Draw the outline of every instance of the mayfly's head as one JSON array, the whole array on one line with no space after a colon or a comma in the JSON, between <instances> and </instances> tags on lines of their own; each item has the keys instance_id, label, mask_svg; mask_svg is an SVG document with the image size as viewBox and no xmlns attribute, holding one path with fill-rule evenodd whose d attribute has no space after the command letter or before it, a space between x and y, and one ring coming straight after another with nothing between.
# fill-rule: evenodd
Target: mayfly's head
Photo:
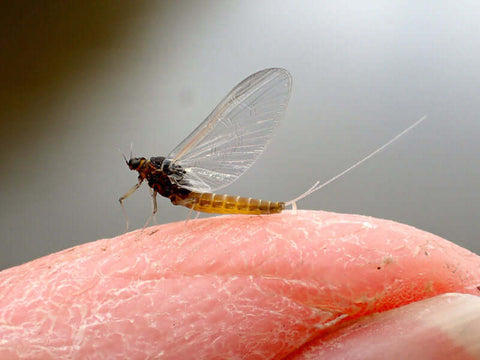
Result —
<instances>
[{"instance_id":1,"label":"mayfly's head","mask_svg":"<svg viewBox=\"0 0 480 360\"><path fill-rule=\"evenodd\" d=\"M140 172L144 167L146 165L147 161L144 157L139 157L141 158L131 158L127 161L126 162L128 166L131 170L135 170Z\"/></svg>"}]
</instances>

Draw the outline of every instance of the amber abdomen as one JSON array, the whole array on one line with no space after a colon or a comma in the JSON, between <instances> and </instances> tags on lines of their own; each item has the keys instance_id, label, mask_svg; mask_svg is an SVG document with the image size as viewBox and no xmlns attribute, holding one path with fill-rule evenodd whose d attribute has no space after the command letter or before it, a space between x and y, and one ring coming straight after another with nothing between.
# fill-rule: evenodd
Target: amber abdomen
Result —
<instances>
[{"instance_id":1,"label":"amber abdomen","mask_svg":"<svg viewBox=\"0 0 480 360\"><path fill-rule=\"evenodd\" d=\"M185 206L199 212L225 214L250 214L254 215L280 213L281 211L285 209L285 202L275 202L250 198L237 196L232 196L224 194L202 193L190 192L186 198L182 199L172 199L172 204Z\"/></svg>"}]
</instances>

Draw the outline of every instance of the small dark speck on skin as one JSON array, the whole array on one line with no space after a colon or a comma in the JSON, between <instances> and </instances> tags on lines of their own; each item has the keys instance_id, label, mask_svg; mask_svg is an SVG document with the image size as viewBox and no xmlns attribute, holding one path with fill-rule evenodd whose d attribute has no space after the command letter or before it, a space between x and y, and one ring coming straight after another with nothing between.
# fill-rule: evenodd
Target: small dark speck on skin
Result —
<instances>
[{"instance_id":1,"label":"small dark speck on skin","mask_svg":"<svg viewBox=\"0 0 480 360\"><path fill-rule=\"evenodd\" d=\"M479 290L480 292L480 284L478 287L477 285L477 290Z\"/></svg>"},{"instance_id":2,"label":"small dark speck on skin","mask_svg":"<svg viewBox=\"0 0 480 360\"><path fill-rule=\"evenodd\" d=\"M381 266L377 266L377 270L380 270L381 268Z\"/></svg>"},{"instance_id":3,"label":"small dark speck on skin","mask_svg":"<svg viewBox=\"0 0 480 360\"><path fill-rule=\"evenodd\" d=\"M425 250L424 252L425 256L430 256L430 253L429 255L428 251Z\"/></svg>"},{"instance_id":4,"label":"small dark speck on skin","mask_svg":"<svg viewBox=\"0 0 480 360\"><path fill-rule=\"evenodd\" d=\"M105 252L107 249L107 247L101 247L101 250Z\"/></svg>"}]
</instances>

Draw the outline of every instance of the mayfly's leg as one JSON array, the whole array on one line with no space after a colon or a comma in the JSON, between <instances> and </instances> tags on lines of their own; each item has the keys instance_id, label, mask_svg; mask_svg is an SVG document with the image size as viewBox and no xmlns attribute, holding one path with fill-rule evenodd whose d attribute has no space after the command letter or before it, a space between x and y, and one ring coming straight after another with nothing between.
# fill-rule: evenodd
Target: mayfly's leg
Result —
<instances>
[{"instance_id":1,"label":"mayfly's leg","mask_svg":"<svg viewBox=\"0 0 480 360\"><path fill-rule=\"evenodd\" d=\"M185 227L191 218L191 215L193 211L193 207L191 207L189 212L187 218L185 222Z\"/></svg>"},{"instance_id":2,"label":"mayfly's leg","mask_svg":"<svg viewBox=\"0 0 480 360\"><path fill-rule=\"evenodd\" d=\"M199 199L186 199L184 200L183 200L181 205L185 206L190 208L190 210L184 224L184 231L187 231L187 225L189 221L194 210L194 207L198 200ZM197 211L197 214L195 218L196 219L200 213L200 212ZM191 208L190 206L187 206L191 204Z\"/></svg>"},{"instance_id":3,"label":"mayfly's leg","mask_svg":"<svg viewBox=\"0 0 480 360\"><path fill-rule=\"evenodd\" d=\"M150 188L150 193L152 197L153 201L153 211L152 209L153 223L155 224L157 223L156 219L157 207L157 203L156 198L157 192Z\"/></svg>"},{"instance_id":4,"label":"mayfly's leg","mask_svg":"<svg viewBox=\"0 0 480 360\"><path fill-rule=\"evenodd\" d=\"M187 226L189 221L190 221L193 210L193 208L190 208L190 210L188 214L187 218L184 223L184 230L185 232L189 229L188 228ZM200 213L198 210L194 219L195 220L199 217Z\"/></svg>"},{"instance_id":5,"label":"mayfly's leg","mask_svg":"<svg viewBox=\"0 0 480 360\"><path fill-rule=\"evenodd\" d=\"M295 215L297 214L297 205L295 201L294 200L291 204L292 208L292 212L294 216Z\"/></svg>"},{"instance_id":6,"label":"mayfly's leg","mask_svg":"<svg viewBox=\"0 0 480 360\"><path fill-rule=\"evenodd\" d=\"M129 222L128 218L123 202L126 198L133 194L140 186L143 181L143 179L139 178L138 183L133 186L129 191L122 196L119 200L124 216L126 220L126 231L128 231L129 226Z\"/></svg>"},{"instance_id":7,"label":"mayfly's leg","mask_svg":"<svg viewBox=\"0 0 480 360\"><path fill-rule=\"evenodd\" d=\"M142 232L148 225L157 212L157 203L156 199L157 191L154 190L152 195L153 201L153 210L151 215L150 215L142 229Z\"/></svg>"}]
</instances>

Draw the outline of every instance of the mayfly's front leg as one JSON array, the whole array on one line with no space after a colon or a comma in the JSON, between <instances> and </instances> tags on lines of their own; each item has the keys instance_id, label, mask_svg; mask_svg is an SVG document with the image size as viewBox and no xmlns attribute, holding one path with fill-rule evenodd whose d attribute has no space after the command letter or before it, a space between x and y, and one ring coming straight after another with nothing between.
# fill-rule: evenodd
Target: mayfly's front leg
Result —
<instances>
[{"instance_id":1,"label":"mayfly's front leg","mask_svg":"<svg viewBox=\"0 0 480 360\"><path fill-rule=\"evenodd\" d=\"M126 193L119 199L120 204L122 208L122 210L126 220L126 231L128 231L129 226L129 222L128 218L123 202L126 198L133 194L140 186L142 184L143 180L144 179L140 178L138 179L138 183L136 184Z\"/></svg>"}]
</instances>

